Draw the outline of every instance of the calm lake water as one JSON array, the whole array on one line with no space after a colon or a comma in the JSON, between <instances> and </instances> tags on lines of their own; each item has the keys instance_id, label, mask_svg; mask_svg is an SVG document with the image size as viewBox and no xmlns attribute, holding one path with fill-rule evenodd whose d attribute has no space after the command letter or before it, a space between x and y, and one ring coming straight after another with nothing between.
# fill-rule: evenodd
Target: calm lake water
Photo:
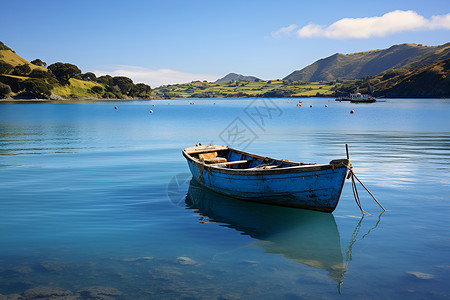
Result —
<instances>
[{"instance_id":1,"label":"calm lake water","mask_svg":"<svg viewBox=\"0 0 450 300\"><path fill-rule=\"evenodd\" d=\"M0 295L24 295L30 297L59 297L117 299L450 299L450 228L448 224L450 209L450 99L391 100L372 104L337 103L332 99L301 99L301 107L297 107L298 99L208 99L202 99L161 101L74 103L28 103L0 104ZM305 162L327 163L333 159L345 158L345 144L349 144L350 156L356 174L387 209L385 214L359 185L359 192L363 208L371 214L361 219L361 213L354 200L349 180L345 184L338 207L332 214L246 203L212 193L191 182L187 164L181 154L181 149L199 143L225 144L266 156Z\"/></svg>"}]
</instances>

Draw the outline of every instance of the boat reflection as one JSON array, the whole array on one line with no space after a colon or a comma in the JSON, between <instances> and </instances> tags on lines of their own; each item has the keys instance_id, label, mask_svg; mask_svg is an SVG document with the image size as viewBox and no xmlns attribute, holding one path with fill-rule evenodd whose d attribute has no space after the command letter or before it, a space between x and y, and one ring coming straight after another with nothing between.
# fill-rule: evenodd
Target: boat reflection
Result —
<instances>
[{"instance_id":1,"label":"boat reflection","mask_svg":"<svg viewBox=\"0 0 450 300\"><path fill-rule=\"evenodd\" d=\"M201 217L200 222L217 222L257 239L256 245L263 248L266 253L281 254L287 258L311 267L328 271L328 276L341 284L347 267L342 254L338 229L333 215L325 213L307 210L279 207L237 200L211 191L198 184L195 180L191 180L187 195L185 200L188 207L196 211Z\"/></svg>"}]
</instances>

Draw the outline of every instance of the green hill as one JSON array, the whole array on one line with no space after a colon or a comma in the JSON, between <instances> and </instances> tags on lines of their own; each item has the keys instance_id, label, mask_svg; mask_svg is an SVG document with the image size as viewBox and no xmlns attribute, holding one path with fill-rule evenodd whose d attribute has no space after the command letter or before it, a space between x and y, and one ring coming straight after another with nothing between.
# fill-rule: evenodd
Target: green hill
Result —
<instances>
[{"instance_id":1,"label":"green hill","mask_svg":"<svg viewBox=\"0 0 450 300\"><path fill-rule=\"evenodd\" d=\"M59 62L52 64L45 68L46 64L39 59L29 62L18 55L10 48L0 42L0 99L11 97L19 99L26 99L33 98L62 100L60 99L81 99L85 98L100 99L110 98L117 99L148 99L153 97L151 87L142 83L136 84L129 78L122 76L111 77L107 75L97 78L94 73L88 72L83 74L79 68L72 64Z\"/></svg>"},{"instance_id":2,"label":"green hill","mask_svg":"<svg viewBox=\"0 0 450 300\"><path fill-rule=\"evenodd\" d=\"M389 70L402 68L409 69L413 69L426 66L438 60L442 60L450 57L450 43L438 46L425 46L414 44L405 44L395 45L387 49L367 51L344 55L338 53L326 58L319 60L308 66L300 70L295 71L284 78L284 80L297 81L297 80L314 82L315 81L329 81L339 79L354 80L361 79L365 76L374 76Z\"/></svg>"},{"instance_id":3,"label":"green hill","mask_svg":"<svg viewBox=\"0 0 450 300\"><path fill-rule=\"evenodd\" d=\"M371 84L375 90L375 95L394 98L401 97L450 97L450 57L449 59L439 60L430 65L428 65L410 70L402 69L393 70L379 75L367 80L365 84Z\"/></svg>"},{"instance_id":4,"label":"green hill","mask_svg":"<svg viewBox=\"0 0 450 300\"><path fill-rule=\"evenodd\" d=\"M247 81L251 82L256 81L260 81L262 80L258 78L253 76L246 76L239 74L234 73L230 73L228 74L222 78L219 79L215 81L215 83L219 83L226 82L244 80L242 81Z\"/></svg>"}]
</instances>

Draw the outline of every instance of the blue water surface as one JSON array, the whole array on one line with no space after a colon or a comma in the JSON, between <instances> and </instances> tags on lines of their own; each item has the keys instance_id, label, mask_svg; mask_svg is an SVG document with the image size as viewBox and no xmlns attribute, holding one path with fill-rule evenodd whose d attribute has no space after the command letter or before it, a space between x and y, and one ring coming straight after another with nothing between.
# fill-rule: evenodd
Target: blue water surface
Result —
<instances>
[{"instance_id":1,"label":"blue water surface","mask_svg":"<svg viewBox=\"0 0 450 300\"><path fill-rule=\"evenodd\" d=\"M450 101L445 99L406 99L364 104L339 103L331 99L305 98L298 107L299 99L208 99L98 102L0 103L0 296L17 297L39 292L42 297L53 292L53 297L96 298L96 291L105 297L122 299L450 299L450 231L448 226L450 181ZM197 144L225 144L266 156L304 162L327 163L334 159L345 158L345 144L349 144L350 156L356 174L388 211L382 214L381 209L360 185L358 189L363 208L370 213L361 220L361 213L354 200L350 181L346 181L337 210L332 214L248 203L217 195L192 183L181 149Z\"/></svg>"}]
</instances>

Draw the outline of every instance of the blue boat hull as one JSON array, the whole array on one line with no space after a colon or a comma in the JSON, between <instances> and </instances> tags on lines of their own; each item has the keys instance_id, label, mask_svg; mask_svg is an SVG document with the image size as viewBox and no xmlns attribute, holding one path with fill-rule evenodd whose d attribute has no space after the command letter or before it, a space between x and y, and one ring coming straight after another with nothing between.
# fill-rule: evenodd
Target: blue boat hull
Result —
<instances>
[{"instance_id":1,"label":"blue boat hull","mask_svg":"<svg viewBox=\"0 0 450 300\"><path fill-rule=\"evenodd\" d=\"M287 165L281 168L259 170L252 168L241 169L212 166L197 160L183 151L194 179L202 185L216 192L239 199L275 205L301 208L328 212L332 212L336 208L348 170L349 160L337 160L325 165ZM261 159L262 157L239 151L238 153Z\"/></svg>"}]
</instances>

